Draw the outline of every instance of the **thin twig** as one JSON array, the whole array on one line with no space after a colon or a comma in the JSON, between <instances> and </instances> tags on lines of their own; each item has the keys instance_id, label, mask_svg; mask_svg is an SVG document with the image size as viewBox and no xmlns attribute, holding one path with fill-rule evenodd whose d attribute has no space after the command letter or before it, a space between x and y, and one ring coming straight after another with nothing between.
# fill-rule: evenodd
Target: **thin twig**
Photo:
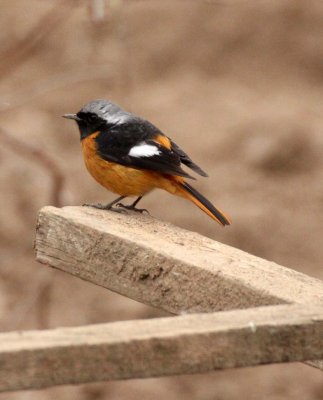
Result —
<instances>
[{"instance_id":1,"label":"thin twig","mask_svg":"<svg viewBox=\"0 0 323 400\"><path fill-rule=\"evenodd\" d=\"M50 204L59 208L62 204L62 196L64 181L64 176L61 170L58 166L56 162L45 152L41 148L33 146L22 141L16 138L6 131L0 127L0 139L4 144L12 149L16 153L23 157L29 158L31 160L40 164L49 174L51 178L52 186L51 184Z\"/></svg>"},{"instance_id":2,"label":"thin twig","mask_svg":"<svg viewBox=\"0 0 323 400\"><path fill-rule=\"evenodd\" d=\"M71 9L75 6L76 0L61 0L56 2L54 7L21 39L16 41L13 46L11 46L4 51L0 56L0 76L5 77L15 69L30 58L31 54L35 52L40 46L49 33L58 27L70 14Z\"/></svg>"}]
</instances>

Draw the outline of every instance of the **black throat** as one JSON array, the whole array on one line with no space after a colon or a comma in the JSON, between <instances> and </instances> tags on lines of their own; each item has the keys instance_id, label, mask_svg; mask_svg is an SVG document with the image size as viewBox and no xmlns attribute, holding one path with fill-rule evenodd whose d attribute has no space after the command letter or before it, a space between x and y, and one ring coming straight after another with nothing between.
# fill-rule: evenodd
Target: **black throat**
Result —
<instances>
[{"instance_id":1,"label":"black throat","mask_svg":"<svg viewBox=\"0 0 323 400\"><path fill-rule=\"evenodd\" d=\"M81 141L96 131L98 130L93 130L91 126L89 126L81 121L77 123L79 124L78 125L80 133L80 139Z\"/></svg>"}]
</instances>

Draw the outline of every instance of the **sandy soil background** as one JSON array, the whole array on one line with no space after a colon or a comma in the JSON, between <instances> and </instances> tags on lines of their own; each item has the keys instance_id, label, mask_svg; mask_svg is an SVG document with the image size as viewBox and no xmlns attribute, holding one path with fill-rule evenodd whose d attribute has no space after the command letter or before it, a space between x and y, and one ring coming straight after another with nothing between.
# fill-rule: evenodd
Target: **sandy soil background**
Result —
<instances>
[{"instance_id":1,"label":"sandy soil background","mask_svg":"<svg viewBox=\"0 0 323 400\"><path fill-rule=\"evenodd\" d=\"M323 280L322 260L323 208L323 3L319 0L304 0L136 1L113 1L105 3L104 15L100 13L100 2L78 1L2 0L0 18L0 77L0 107L1 129L24 143L42 148L62 169L65 180L61 201L63 205L75 205L93 201L109 201L114 196L100 188L84 170L76 125L59 117L64 113L78 111L83 104L94 98L107 98L152 121L187 151L211 176L200 180L195 186L233 218L233 227L222 229L189 203L161 192L152 193L141 203L155 216ZM51 201L51 178L38 161L17 153L0 132L0 182L1 188L0 229L0 327L1 331L80 325L118 320L159 316L160 312L36 263L32 248L37 210ZM106 383L0 395L0 399L128 399L197 399L201 400L270 399L323 400L323 373L299 363L217 372L207 375Z\"/></svg>"}]
</instances>

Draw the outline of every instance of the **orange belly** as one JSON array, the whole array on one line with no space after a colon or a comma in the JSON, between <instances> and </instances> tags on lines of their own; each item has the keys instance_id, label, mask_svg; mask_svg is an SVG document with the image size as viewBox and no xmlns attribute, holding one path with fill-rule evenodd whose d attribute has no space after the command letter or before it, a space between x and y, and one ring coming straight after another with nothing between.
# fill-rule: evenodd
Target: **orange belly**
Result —
<instances>
[{"instance_id":1,"label":"orange belly","mask_svg":"<svg viewBox=\"0 0 323 400\"><path fill-rule=\"evenodd\" d=\"M101 158L97 153L95 140L94 140L98 133L94 133L81 141L86 168L94 179L108 190L123 196L140 196L147 193L156 187L159 187L160 174L150 171L131 168L123 166L119 164L106 161Z\"/></svg>"}]
</instances>

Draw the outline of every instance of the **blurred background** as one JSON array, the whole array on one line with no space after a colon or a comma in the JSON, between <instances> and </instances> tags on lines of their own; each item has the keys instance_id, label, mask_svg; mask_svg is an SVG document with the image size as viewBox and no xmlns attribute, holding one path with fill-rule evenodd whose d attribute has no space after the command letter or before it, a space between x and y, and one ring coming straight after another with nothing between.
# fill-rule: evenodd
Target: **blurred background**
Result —
<instances>
[{"instance_id":1,"label":"blurred background","mask_svg":"<svg viewBox=\"0 0 323 400\"><path fill-rule=\"evenodd\" d=\"M323 2L319 0L221 0L217 1L193 0L78 0L2 0L0 18L0 174L1 196L0 219L0 326L1 330L39 329L161 316L161 312L36 263L33 251L34 231L38 209L49 204L60 206L112 200L115 196L97 185L85 170L80 149L79 134L75 124L61 118L61 114L77 112L85 102L97 98L107 98L151 121L180 145L210 174L208 179L201 179L194 185L233 218L233 227L222 229L190 203L160 191L149 195L142 203L154 216L310 275L322 279L323 189ZM103 383L0 395L0 400L39 399L115 399L136 400L165 399L234 400L243 397L250 399L323 399L323 373L299 363L216 372L208 375Z\"/></svg>"}]
</instances>

